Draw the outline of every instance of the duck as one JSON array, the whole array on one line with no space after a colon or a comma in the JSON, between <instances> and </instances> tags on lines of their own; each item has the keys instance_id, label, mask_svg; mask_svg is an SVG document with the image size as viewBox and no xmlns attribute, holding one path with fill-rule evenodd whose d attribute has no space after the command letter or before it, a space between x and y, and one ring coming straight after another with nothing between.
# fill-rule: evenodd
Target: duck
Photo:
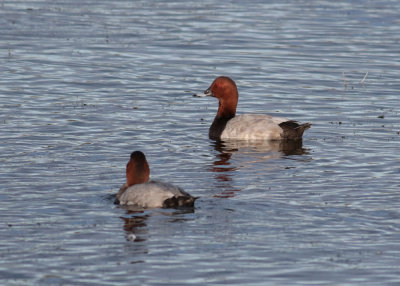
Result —
<instances>
[{"instance_id":1,"label":"duck","mask_svg":"<svg viewBox=\"0 0 400 286\"><path fill-rule=\"evenodd\" d=\"M130 154L130 159L126 166L126 181L120 188L116 196L116 204L140 207L141 208L166 208L189 207L193 207L194 203L197 198L190 195L181 188L169 183L154 180L150 180L150 169L146 157L142 151L135 151Z\"/></svg>"},{"instance_id":2,"label":"duck","mask_svg":"<svg viewBox=\"0 0 400 286\"><path fill-rule=\"evenodd\" d=\"M286 118L260 114L248 114L236 115L236 110L239 97L238 90L235 82L230 77L224 76L218 76L212 83L209 88L202 93L194 94L195 97L205 97L210 96L219 99L219 105L217 113L209 129L209 138L213 140L248 140L282 141L284 140L301 141L304 131L311 127L312 123L300 123L294 120L290 120Z\"/></svg>"}]
</instances>

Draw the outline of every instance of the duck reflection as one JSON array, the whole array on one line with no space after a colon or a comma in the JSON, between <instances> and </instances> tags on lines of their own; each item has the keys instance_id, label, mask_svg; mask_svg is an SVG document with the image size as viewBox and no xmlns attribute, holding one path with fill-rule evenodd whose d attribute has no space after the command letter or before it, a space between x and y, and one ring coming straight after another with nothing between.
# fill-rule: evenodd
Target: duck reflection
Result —
<instances>
[{"instance_id":1,"label":"duck reflection","mask_svg":"<svg viewBox=\"0 0 400 286\"><path fill-rule=\"evenodd\" d=\"M124 221L123 230L124 230L126 235L126 239L129 241L133 241L137 242L146 240L145 238L147 235L147 227L146 220L148 219L149 215L143 215L143 212L136 212L134 217L119 217Z\"/></svg>"},{"instance_id":2,"label":"duck reflection","mask_svg":"<svg viewBox=\"0 0 400 286\"><path fill-rule=\"evenodd\" d=\"M232 179L234 172L255 162L266 161L279 158L283 156L296 155L301 155L306 153L306 151L302 146L302 140L294 141L254 141L232 140L227 141L216 141L214 147L218 152L211 168L211 171L215 173L215 178L218 183L217 188L223 188L223 191L219 194L214 195L214 197L226 198L234 196L236 192L241 190L232 186ZM245 154L247 158L251 158L251 160L246 162L241 162L240 165L235 166L229 161L234 153L241 155ZM253 156L248 156L252 154L257 154L256 158Z\"/></svg>"},{"instance_id":3,"label":"duck reflection","mask_svg":"<svg viewBox=\"0 0 400 286\"><path fill-rule=\"evenodd\" d=\"M123 207L126 209L126 213L128 217L119 217L124 222L123 229L125 233L126 240L136 242L146 241L148 234L148 222L149 218L154 218L158 217L165 222L165 219L169 223L174 223L183 221L188 220L186 214L194 213L194 207L188 207L173 209L140 209L133 207Z\"/></svg>"},{"instance_id":4,"label":"duck reflection","mask_svg":"<svg viewBox=\"0 0 400 286\"><path fill-rule=\"evenodd\" d=\"M211 170L212 172L216 173L215 178L220 183L216 186L220 189L223 188L223 191L219 194L214 195L214 197L223 198L233 197L237 191L240 191L240 189L233 188L232 183L231 185L232 179L232 172L237 170L237 167L231 166L230 160L233 153L239 150L236 148L226 148L222 141L217 141L215 144L215 149L220 152L216 155L216 159L213 163L213 167L212 165Z\"/></svg>"},{"instance_id":5,"label":"duck reflection","mask_svg":"<svg viewBox=\"0 0 400 286\"><path fill-rule=\"evenodd\" d=\"M217 141L215 144L215 149L220 152L231 153L243 151L239 149L244 149L247 151L263 153L271 152L272 153L278 153L279 157L289 155L301 155L306 153L306 150L302 146L302 140L298 140L270 141L257 141L235 140L230 140L228 141Z\"/></svg>"}]
</instances>

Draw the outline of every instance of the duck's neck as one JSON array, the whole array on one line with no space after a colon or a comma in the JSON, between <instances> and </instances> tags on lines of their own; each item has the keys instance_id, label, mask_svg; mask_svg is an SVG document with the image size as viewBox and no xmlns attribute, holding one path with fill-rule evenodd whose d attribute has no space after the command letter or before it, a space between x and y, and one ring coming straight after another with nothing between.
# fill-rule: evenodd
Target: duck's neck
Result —
<instances>
[{"instance_id":1,"label":"duck's neck","mask_svg":"<svg viewBox=\"0 0 400 286\"><path fill-rule=\"evenodd\" d=\"M149 181L150 170L147 162L144 158L145 161L141 162L130 162L127 164L126 175L127 180L126 183L128 187L132 186L132 185L145 183Z\"/></svg>"},{"instance_id":2,"label":"duck's neck","mask_svg":"<svg viewBox=\"0 0 400 286\"><path fill-rule=\"evenodd\" d=\"M219 102L219 106L217 114L209 130L209 138L213 140L219 140L223 131L224 131L226 125L228 121L234 117L235 117L236 109L236 105L229 107L229 105L225 106Z\"/></svg>"}]
</instances>

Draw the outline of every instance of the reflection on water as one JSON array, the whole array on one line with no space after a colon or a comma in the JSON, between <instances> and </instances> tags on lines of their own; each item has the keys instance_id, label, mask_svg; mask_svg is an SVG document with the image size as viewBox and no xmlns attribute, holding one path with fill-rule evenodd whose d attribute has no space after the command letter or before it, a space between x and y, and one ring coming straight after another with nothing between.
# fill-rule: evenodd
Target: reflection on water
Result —
<instances>
[{"instance_id":1,"label":"reflection on water","mask_svg":"<svg viewBox=\"0 0 400 286\"><path fill-rule=\"evenodd\" d=\"M126 216L120 218L124 222L123 226L123 230L125 231L127 241L141 242L147 240L148 232L148 223L149 218L153 217L162 216L168 219L168 223L172 223L181 222L187 220L183 215L188 214L194 214L196 208L192 207L186 207L167 209L160 208L154 209L143 209L132 206L118 206L126 211Z\"/></svg>"},{"instance_id":2,"label":"reflection on water","mask_svg":"<svg viewBox=\"0 0 400 286\"><path fill-rule=\"evenodd\" d=\"M296 141L257 141L235 140L226 140L224 141L216 141L214 145L215 150L219 152L216 153L216 158L210 168L210 171L215 173L214 177L218 183L216 187L224 189L219 193L214 195L214 197L224 198L233 197L240 189L232 187L232 179L235 175L235 172L241 169L250 167L255 163L263 163L268 164L268 160L275 160L284 156L308 154L307 150L303 148L302 140ZM232 165L230 161L231 157L235 154L241 157L239 164Z\"/></svg>"},{"instance_id":3,"label":"reflection on water","mask_svg":"<svg viewBox=\"0 0 400 286\"><path fill-rule=\"evenodd\" d=\"M291 140L273 141L268 141L260 140L256 141L240 140L227 140L223 141L219 141L215 143L215 149L223 153L231 153L239 151L239 149L244 149L247 151L262 153L279 153L282 155L300 155L305 154L306 150L303 148L303 144L302 140L295 141Z\"/></svg>"},{"instance_id":4,"label":"reflection on water","mask_svg":"<svg viewBox=\"0 0 400 286\"><path fill-rule=\"evenodd\" d=\"M143 212L135 212L136 215L133 216L128 218L124 217L120 217L124 222L123 230L125 231L126 235L126 239L129 241L135 241L137 242L146 240L147 231L147 227L146 222L148 215L143 215L142 216Z\"/></svg>"}]
</instances>

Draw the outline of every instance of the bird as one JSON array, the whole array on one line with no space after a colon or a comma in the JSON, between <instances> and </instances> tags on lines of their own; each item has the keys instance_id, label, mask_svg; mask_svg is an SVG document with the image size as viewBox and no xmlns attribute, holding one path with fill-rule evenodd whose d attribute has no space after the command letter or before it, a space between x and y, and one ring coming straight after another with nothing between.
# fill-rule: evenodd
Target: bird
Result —
<instances>
[{"instance_id":1,"label":"bird","mask_svg":"<svg viewBox=\"0 0 400 286\"><path fill-rule=\"evenodd\" d=\"M212 83L203 93L195 94L192 96L199 97L205 97L210 96L219 99L219 105L217 113L209 129L209 138L213 140L226 140L230 139L243 140L267 140L271 141L280 140L288 140L301 141L304 131L311 127L312 123L305 123L301 124L294 120L290 120L286 118L260 114L250 114L236 115L236 110L239 96L236 84L230 77L224 76L218 76Z\"/></svg>"},{"instance_id":2,"label":"bird","mask_svg":"<svg viewBox=\"0 0 400 286\"><path fill-rule=\"evenodd\" d=\"M193 207L194 203L197 198L190 195L181 188L169 183L154 180L150 180L150 169L146 157L142 151L135 151L130 154L130 159L126 167L126 181L119 190L116 196L116 203L122 205L132 205L143 208L164 208L189 207Z\"/></svg>"}]
</instances>

